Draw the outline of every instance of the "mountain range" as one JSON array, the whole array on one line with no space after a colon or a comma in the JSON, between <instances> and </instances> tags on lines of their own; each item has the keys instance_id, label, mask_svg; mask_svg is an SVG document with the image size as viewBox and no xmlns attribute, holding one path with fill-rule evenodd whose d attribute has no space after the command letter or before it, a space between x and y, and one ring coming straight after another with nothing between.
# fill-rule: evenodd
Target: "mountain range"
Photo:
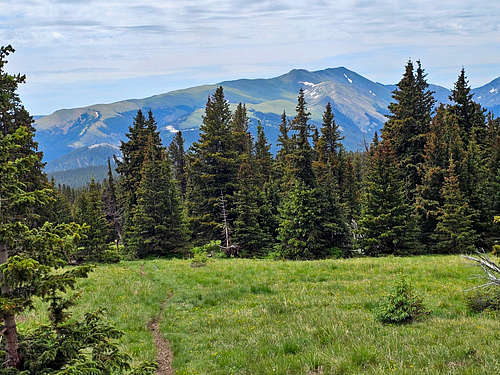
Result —
<instances>
[{"instance_id":1,"label":"mountain range","mask_svg":"<svg viewBox=\"0 0 500 375\"><path fill-rule=\"evenodd\" d=\"M204 109L208 97L218 85L223 86L225 95L233 110L239 101L245 103L251 120L250 131L255 133L257 121L261 121L274 152L277 138L280 116L284 109L289 116L294 115L298 90L303 87L313 123L319 126L324 108L328 101L332 103L336 120L340 126L344 137L344 145L349 149L361 149L364 140L370 140L374 132L382 127L385 121L395 85L386 85L372 81L344 67L340 67L311 72L303 69L295 69L283 75L268 79L242 79L172 91L142 99L130 99L108 104L98 104L85 107L59 110L48 116L35 116L36 138L47 162L47 171L52 172L105 164L107 158L119 152L118 148L139 109L152 110L158 124L162 138L167 145L177 130L182 130L187 146L197 139ZM485 85L474 89L474 99L488 110L500 116L500 77ZM429 85L438 103L449 103L450 90L436 85Z\"/></svg>"}]
</instances>

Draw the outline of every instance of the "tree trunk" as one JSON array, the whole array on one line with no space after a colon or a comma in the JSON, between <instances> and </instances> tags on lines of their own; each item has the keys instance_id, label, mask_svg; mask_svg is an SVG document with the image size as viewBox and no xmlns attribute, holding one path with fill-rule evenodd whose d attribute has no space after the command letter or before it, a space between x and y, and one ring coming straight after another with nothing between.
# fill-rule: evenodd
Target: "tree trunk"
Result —
<instances>
[{"instance_id":1,"label":"tree trunk","mask_svg":"<svg viewBox=\"0 0 500 375\"><path fill-rule=\"evenodd\" d=\"M4 325L3 334L5 338L6 342L6 365L10 367L17 367L20 363L19 347L18 338L17 328L15 319L15 315L8 313L3 314ZM8 259L8 247L4 244L0 244L0 264L6 263ZM10 288L2 283L1 290L2 295L8 294L10 292ZM0 274L0 284L3 279L3 274Z\"/></svg>"}]
</instances>

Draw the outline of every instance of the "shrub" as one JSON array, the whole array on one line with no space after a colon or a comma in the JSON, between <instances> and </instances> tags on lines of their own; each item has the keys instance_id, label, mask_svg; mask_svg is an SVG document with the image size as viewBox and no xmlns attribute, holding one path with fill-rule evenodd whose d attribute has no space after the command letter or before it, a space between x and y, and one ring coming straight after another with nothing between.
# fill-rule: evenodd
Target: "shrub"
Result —
<instances>
[{"instance_id":1,"label":"shrub","mask_svg":"<svg viewBox=\"0 0 500 375\"><path fill-rule=\"evenodd\" d=\"M217 256L221 253L220 248L220 241L214 240L204 245L191 248L191 253L193 254L192 263L194 265L201 266L206 264L210 256Z\"/></svg>"},{"instance_id":2,"label":"shrub","mask_svg":"<svg viewBox=\"0 0 500 375\"><path fill-rule=\"evenodd\" d=\"M500 311L500 288L488 288L486 289L477 289L472 293L468 295L466 303L468 307L471 312L478 313L488 309L489 310L493 310Z\"/></svg>"},{"instance_id":3,"label":"shrub","mask_svg":"<svg viewBox=\"0 0 500 375\"><path fill-rule=\"evenodd\" d=\"M411 287L403 276L401 277L387 296L381 301L380 301L375 313L376 319L384 323L390 324L392 323L396 324L409 323L429 313L424 307L421 299L415 295Z\"/></svg>"}]
</instances>

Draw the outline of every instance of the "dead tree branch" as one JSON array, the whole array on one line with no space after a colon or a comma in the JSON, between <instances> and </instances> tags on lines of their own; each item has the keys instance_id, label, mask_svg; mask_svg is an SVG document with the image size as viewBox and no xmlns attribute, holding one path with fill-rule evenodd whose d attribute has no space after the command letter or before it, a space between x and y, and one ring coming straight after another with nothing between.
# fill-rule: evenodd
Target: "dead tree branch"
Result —
<instances>
[{"instance_id":1,"label":"dead tree branch","mask_svg":"<svg viewBox=\"0 0 500 375\"><path fill-rule=\"evenodd\" d=\"M500 286L500 266L491 260L483 253L478 252L476 256L463 255L464 258L472 261L476 263L482 269L484 273L483 277L488 281L483 284L468 290L470 290L490 286Z\"/></svg>"}]
</instances>

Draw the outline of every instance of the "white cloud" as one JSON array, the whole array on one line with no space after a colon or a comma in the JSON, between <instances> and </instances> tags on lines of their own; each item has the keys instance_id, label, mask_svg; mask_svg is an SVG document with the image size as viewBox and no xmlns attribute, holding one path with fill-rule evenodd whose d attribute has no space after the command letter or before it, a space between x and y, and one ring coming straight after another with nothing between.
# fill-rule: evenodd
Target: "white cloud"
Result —
<instances>
[{"instance_id":1,"label":"white cloud","mask_svg":"<svg viewBox=\"0 0 500 375\"><path fill-rule=\"evenodd\" d=\"M344 65L355 70L359 67L370 78L395 82L407 57L421 58L432 78L432 68L448 74L440 83L449 85L462 65L493 64L494 69L500 68L500 57L497 52L500 45L500 30L498 21L500 2L488 0L469 1L443 0L438 3L428 0L393 1L341 0L337 1L269 0L183 0L170 1L156 0L109 0L105 1L63 0L1 0L0 5L0 39L4 43L12 43L20 55L11 59L14 71L27 72L30 84L40 84L39 94L33 93L31 98L43 100L48 89L56 90L59 85L74 85L72 92L60 96L60 107L64 107L70 96L82 96L79 87L81 82L95 81L95 97L102 91L102 81L134 79L147 76L175 75L186 80L210 83L230 78L269 76L285 72L292 68L317 69ZM117 90L124 98L136 96L132 86L129 91ZM472 83L475 75L469 74ZM498 76L497 70L490 78Z\"/></svg>"}]
</instances>

